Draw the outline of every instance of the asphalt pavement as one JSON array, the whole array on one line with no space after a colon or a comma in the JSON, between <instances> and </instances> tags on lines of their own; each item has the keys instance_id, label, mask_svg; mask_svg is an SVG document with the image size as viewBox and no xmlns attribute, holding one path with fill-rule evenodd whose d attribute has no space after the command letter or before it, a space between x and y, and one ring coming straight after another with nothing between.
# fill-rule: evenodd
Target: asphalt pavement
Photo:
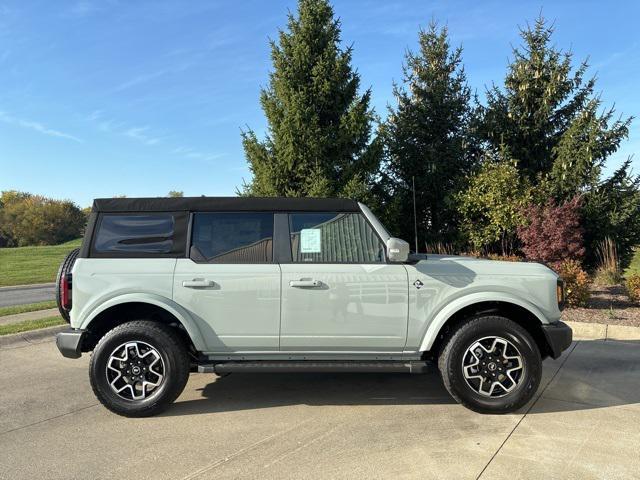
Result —
<instances>
[{"instance_id":1,"label":"asphalt pavement","mask_svg":"<svg viewBox=\"0 0 640 480\"><path fill-rule=\"evenodd\" d=\"M161 416L143 419L127 419L110 413L97 402L90 389L87 372L88 355L74 361L60 356L48 333L43 339L0 346L0 479L72 478L201 479L251 478L272 479L392 478L397 479L637 479L640 475L640 344L634 342L578 341L558 360L546 361L542 385L536 398L518 413L496 416L476 414L456 404L446 393L437 374L233 374L223 377L207 374L193 374L179 400Z\"/></svg>"},{"instance_id":2,"label":"asphalt pavement","mask_svg":"<svg viewBox=\"0 0 640 480\"><path fill-rule=\"evenodd\" d=\"M55 283L48 283L46 284L41 284L20 286L4 287L0 287L0 307L20 305L55 300Z\"/></svg>"}]
</instances>

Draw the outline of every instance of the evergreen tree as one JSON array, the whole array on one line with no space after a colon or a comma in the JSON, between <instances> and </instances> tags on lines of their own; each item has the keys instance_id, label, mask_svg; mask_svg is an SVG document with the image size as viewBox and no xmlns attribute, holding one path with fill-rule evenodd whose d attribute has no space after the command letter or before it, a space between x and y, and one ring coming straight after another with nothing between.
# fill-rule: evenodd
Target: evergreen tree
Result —
<instances>
[{"instance_id":1,"label":"evergreen tree","mask_svg":"<svg viewBox=\"0 0 640 480\"><path fill-rule=\"evenodd\" d=\"M340 21L334 18L332 6L325 0L299 0L297 17L290 13L287 31L280 31L278 42L271 41L271 54L273 65L268 87L261 92L261 105L268 121L268 133L262 142L251 129L243 133L243 146L253 177L250 183L245 185L242 194L260 196L325 196L348 195L364 200L370 193L370 187L379 168L379 148L370 139L374 114L370 106L370 90L359 95L360 77L351 66L352 48L340 49Z\"/></svg>"},{"instance_id":2,"label":"evergreen tree","mask_svg":"<svg viewBox=\"0 0 640 480\"><path fill-rule=\"evenodd\" d=\"M605 238L609 238L615 242L620 260L622 269L629 265L633 255L633 248L640 244L640 175L631 175L631 160L629 159L607 179L591 190L584 197L583 219L585 230L586 261L587 265L594 266L597 262L597 247Z\"/></svg>"},{"instance_id":3,"label":"evergreen tree","mask_svg":"<svg viewBox=\"0 0 640 480\"><path fill-rule=\"evenodd\" d=\"M506 145L512 158L517 159L519 169L533 180L550 174L553 194L560 200L567 200L599 180L600 170L606 158L618 148L620 141L627 136L630 119L611 121L614 113L613 109L598 113L601 102L594 94L595 78L584 79L588 66L586 60L574 69L572 63L572 54L558 49L551 43L554 29L540 16L533 26L520 31L524 45L513 50L514 59L509 66L503 89L494 86L487 91L487 104L480 130L483 137L495 151Z\"/></svg>"},{"instance_id":4,"label":"evergreen tree","mask_svg":"<svg viewBox=\"0 0 640 480\"><path fill-rule=\"evenodd\" d=\"M389 107L389 117L380 130L385 146L385 172L389 179L397 211L393 215L399 222L396 226L399 235L408 240L414 240L413 205L413 183L414 177L418 228L418 249L424 252L425 244L440 242L449 242L455 239L457 228L457 216L451 199L462 186L462 181L473 165L468 130L472 113L470 105L470 94L461 60L462 49L450 47L447 28L440 28L433 21L427 29L419 31L419 48L416 53L407 52L403 69L403 85L394 85L394 94L397 99L397 107Z\"/></svg>"}]
</instances>

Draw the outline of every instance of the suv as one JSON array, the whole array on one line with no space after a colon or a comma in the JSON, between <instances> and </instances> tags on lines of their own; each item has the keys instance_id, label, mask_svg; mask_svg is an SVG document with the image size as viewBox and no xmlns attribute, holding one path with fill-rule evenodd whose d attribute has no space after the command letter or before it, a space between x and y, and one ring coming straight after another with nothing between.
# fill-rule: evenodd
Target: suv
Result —
<instances>
[{"instance_id":1,"label":"suv","mask_svg":"<svg viewBox=\"0 0 640 480\"><path fill-rule=\"evenodd\" d=\"M95 200L81 248L64 260L58 275L58 305L71 328L56 335L57 346L64 357L77 358L91 350L90 383L98 399L113 412L130 417L158 414L180 395L191 371L215 373L242 372L354 371L361 372L424 372L436 364L447 389L457 401L476 412L508 413L524 405L535 393L541 381L541 359L558 357L572 342L572 330L560 320L564 284L553 271L540 264L493 261L468 257L410 254L408 242L392 237L365 205L346 199L290 198L195 198L124 198Z\"/></svg>"}]
</instances>

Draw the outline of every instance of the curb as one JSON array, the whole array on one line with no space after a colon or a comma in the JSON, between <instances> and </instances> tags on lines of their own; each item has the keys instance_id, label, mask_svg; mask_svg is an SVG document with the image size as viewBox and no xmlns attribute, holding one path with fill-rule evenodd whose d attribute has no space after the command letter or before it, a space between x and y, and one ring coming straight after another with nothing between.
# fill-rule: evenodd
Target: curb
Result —
<instances>
[{"instance_id":1,"label":"curb","mask_svg":"<svg viewBox=\"0 0 640 480\"><path fill-rule=\"evenodd\" d=\"M16 285L0 287L0 292L4 291L21 290L28 290L41 288L46 287L55 287L57 283L53 282L49 282L45 283L29 284L20 285Z\"/></svg>"},{"instance_id":2,"label":"curb","mask_svg":"<svg viewBox=\"0 0 640 480\"><path fill-rule=\"evenodd\" d=\"M70 327L66 324L51 327L8 335L0 336L0 350L18 348L34 344L43 343L53 340L54 335Z\"/></svg>"},{"instance_id":3,"label":"curb","mask_svg":"<svg viewBox=\"0 0 640 480\"><path fill-rule=\"evenodd\" d=\"M640 327L611 324L588 323L580 322L566 321L565 323L571 327L573 331L573 336L575 340L604 340L627 341L640 341Z\"/></svg>"},{"instance_id":4,"label":"curb","mask_svg":"<svg viewBox=\"0 0 640 480\"><path fill-rule=\"evenodd\" d=\"M49 317L58 316L59 312L57 308L53 306L53 308L20 313L2 316L0 316L0 325L5 325L27 321L33 320L37 320Z\"/></svg>"}]
</instances>

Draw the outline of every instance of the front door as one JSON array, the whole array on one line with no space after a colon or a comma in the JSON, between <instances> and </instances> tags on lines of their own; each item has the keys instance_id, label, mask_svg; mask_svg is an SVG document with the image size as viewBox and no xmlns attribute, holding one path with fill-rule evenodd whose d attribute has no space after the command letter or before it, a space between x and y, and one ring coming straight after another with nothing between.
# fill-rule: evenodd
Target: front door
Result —
<instances>
[{"instance_id":1,"label":"front door","mask_svg":"<svg viewBox=\"0 0 640 480\"><path fill-rule=\"evenodd\" d=\"M208 352L236 353L240 352L277 351L279 346L280 310L280 268L273 260L273 214L259 212L215 213L195 212L193 216L190 258L177 260L174 278L174 300L189 311L204 334Z\"/></svg>"},{"instance_id":2,"label":"front door","mask_svg":"<svg viewBox=\"0 0 640 480\"><path fill-rule=\"evenodd\" d=\"M280 350L294 352L327 352L354 353L377 352L383 353L401 352L406 342L408 314L408 277L404 265L386 263L384 245L361 213L290 213L289 219L291 263L282 263L282 313L280 335Z\"/></svg>"}]
</instances>

